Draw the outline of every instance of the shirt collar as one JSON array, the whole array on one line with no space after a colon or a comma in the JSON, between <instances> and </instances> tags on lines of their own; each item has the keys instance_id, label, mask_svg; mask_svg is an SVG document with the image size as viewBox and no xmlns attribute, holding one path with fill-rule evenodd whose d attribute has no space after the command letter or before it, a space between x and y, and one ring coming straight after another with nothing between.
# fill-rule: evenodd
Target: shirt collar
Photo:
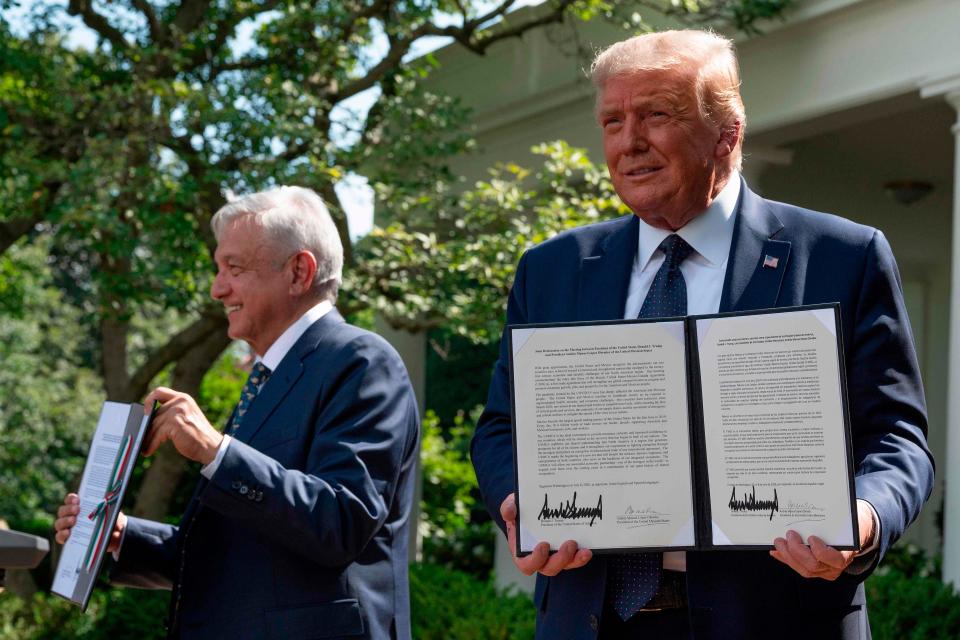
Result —
<instances>
[{"instance_id":1,"label":"shirt collar","mask_svg":"<svg viewBox=\"0 0 960 640\"><path fill-rule=\"evenodd\" d=\"M676 232L712 267L718 267L724 264L728 257L733 235L736 207L740 195L741 183L739 173L733 172L725 186L704 212L698 215ZM642 268L646 266L661 243L672 232L651 226L640 220L637 264Z\"/></svg>"},{"instance_id":2,"label":"shirt collar","mask_svg":"<svg viewBox=\"0 0 960 640\"><path fill-rule=\"evenodd\" d=\"M308 310L279 336L259 360L273 372L289 351L311 325L331 311L334 305L328 300L324 300Z\"/></svg>"}]
</instances>

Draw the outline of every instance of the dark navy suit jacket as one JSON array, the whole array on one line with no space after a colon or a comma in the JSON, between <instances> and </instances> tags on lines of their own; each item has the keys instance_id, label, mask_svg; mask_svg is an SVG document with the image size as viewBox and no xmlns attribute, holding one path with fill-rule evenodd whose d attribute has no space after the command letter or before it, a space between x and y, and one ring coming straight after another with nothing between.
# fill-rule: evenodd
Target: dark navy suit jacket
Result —
<instances>
[{"instance_id":1,"label":"dark navy suit jacket","mask_svg":"<svg viewBox=\"0 0 960 640\"><path fill-rule=\"evenodd\" d=\"M720 551L687 553L687 581L691 620L696 638L869 638L862 581L918 514L933 485L933 460L926 443L926 415L922 387L896 265L887 241L880 231L840 218L762 199L743 185L721 302L720 312L834 302L840 302L853 442L857 497L871 502L880 517L880 550L859 575L844 574L836 582L804 578L763 552ZM638 241L638 219L629 216L566 232L528 251L519 262L507 309L507 324L621 319ZM597 554L584 568L563 572L552 578L538 576L535 594L538 639L595 639L605 591L606 557ZM507 343L502 343L485 410L478 424L472 447L473 460L487 509L503 529L498 506L514 490ZM779 258L776 269L761 266L766 255Z\"/></svg>"},{"instance_id":2,"label":"dark navy suit jacket","mask_svg":"<svg viewBox=\"0 0 960 640\"><path fill-rule=\"evenodd\" d=\"M394 350L380 337L347 324L334 309L309 328L280 363L252 403L212 480L202 479L178 527L130 517L120 556L110 576L115 583L151 588L172 588L170 635L185 638L333 638L406 639L410 637L408 580L408 522L413 496L418 427L416 404L404 365Z\"/></svg>"}]
</instances>

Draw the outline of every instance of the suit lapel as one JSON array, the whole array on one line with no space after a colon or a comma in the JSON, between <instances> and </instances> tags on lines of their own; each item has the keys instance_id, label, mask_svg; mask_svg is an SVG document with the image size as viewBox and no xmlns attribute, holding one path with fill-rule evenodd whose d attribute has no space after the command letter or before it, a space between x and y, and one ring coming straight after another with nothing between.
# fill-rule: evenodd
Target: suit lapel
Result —
<instances>
[{"instance_id":1,"label":"suit lapel","mask_svg":"<svg viewBox=\"0 0 960 640\"><path fill-rule=\"evenodd\" d=\"M344 322L337 310L333 309L307 329L282 360L251 404L243 418L240 426L233 436L243 442L250 443L276 408L303 374L304 369L303 360L316 349L324 335L333 327Z\"/></svg>"},{"instance_id":2,"label":"suit lapel","mask_svg":"<svg viewBox=\"0 0 960 640\"><path fill-rule=\"evenodd\" d=\"M599 255L584 257L581 262L577 320L605 320L622 318L635 256L637 251L639 228L638 218L631 214L628 219L624 217L622 225L611 233L601 245Z\"/></svg>"},{"instance_id":3,"label":"suit lapel","mask_svg":"<svg viewBox=\"0 0 960 640\"><path fill-rule=\"evenodd\" d=\"M768 308L775 307L789 259L791 242L772 239L783 229L783 225L770 209L766 201L755 194L742 182L741 195L720 306L720 312Z\"/></svg>"}]
</instances>

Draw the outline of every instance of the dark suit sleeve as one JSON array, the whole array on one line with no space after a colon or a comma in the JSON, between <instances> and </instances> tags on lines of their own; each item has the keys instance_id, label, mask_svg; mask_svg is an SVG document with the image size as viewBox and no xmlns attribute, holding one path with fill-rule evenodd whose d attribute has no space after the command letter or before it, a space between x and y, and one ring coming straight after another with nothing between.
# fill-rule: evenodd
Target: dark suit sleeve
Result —
<instances>
[{"instance_id":1,"label":"dark suit sleeve","mask_svg":"<svg viewBox=\"0 0 960 640\"><path fill-rule=\"evenodd\" d=\"M933 486L933 459L926 442L927 422L923 391L912 337L904 303L898 271L889 245L881 232L875 231L866 253L861 289L854 314L852 343L848 348L849 355L847 376L851 413L857 497L872 503L880 519L879 549L869 568L874 568L883 555L917 517Z\"/></svg>"},{"instance_id":2,"label":"dark suit sleeve","mask_svg":"<svg viewBox=\"0 0 960 640\"><path fill-rule=\"evenodd\" d=\"M174 526L129 516L118 558L110 567L110 582L116 585L152 589L172 589L178 528Z\"/></svg>"},{"instance_id":3,"label":"dark suit sleeve","mask_svg":"<svg viewBox=\"0 0 960 640\"><path fill-rule=\"evenodd\" d=\"M501 530L506 530L499 512L500 505L507 496L516 490L513 463L513 449L509 376L509 344L506 327L501 338L499 358L495 364L485 409L478 421L471 447L471 455L481 494L488 510ZM513 324L522 324L528 322L525 297L526 261L528 255L524 254L517 266L515 278L508 300L505 327Z\"/></svg>"},{"instance_id":4,"label":"dark suit sleeve","mask_svg":"<svg viewBox=\"0 0 960 640\"><path fill-rule=\"evenodd\" d=\"M286 468L271 457L236 439L231 442L214 476L199 497L202 503L273 541L326 566L346 566L357 557L386 520L402 470L414 463L417 438L416 404L402 360L381 339L367 333L324 357L324 385L333 390L331 397L318 399L319 407L297 407L282 403L278 411L287 414L316 411L303 470Z\"/></svg>"}]
</instances>

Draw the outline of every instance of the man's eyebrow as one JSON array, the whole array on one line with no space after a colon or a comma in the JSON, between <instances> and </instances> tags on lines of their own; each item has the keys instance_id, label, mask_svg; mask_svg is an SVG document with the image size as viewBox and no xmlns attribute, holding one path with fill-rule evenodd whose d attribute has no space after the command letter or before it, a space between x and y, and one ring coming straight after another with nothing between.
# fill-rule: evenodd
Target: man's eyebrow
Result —
<instances>
[{"instance_id":1,"label":"man's eyebrow","mask_svg":"<svg viewBox=\"0 0 960 640\"><path fill-rule=\"evenodd\" d=\"M228 264L243 264L244 262L242 254L230 253L215 255L216 261L221 261Z\"/></svg>"},{"instance_id":2,"label":"man's eyebrow","mask_svg":"<svg viewBox=\"0 0 960 640\"><path fill-rule=\"evenodd\" d=\"M617 104L611 104L605 105L601 104L597 110L597 114L601 116L619 113L622 112L622 108Z\"/></svg>"}]
</instances>

